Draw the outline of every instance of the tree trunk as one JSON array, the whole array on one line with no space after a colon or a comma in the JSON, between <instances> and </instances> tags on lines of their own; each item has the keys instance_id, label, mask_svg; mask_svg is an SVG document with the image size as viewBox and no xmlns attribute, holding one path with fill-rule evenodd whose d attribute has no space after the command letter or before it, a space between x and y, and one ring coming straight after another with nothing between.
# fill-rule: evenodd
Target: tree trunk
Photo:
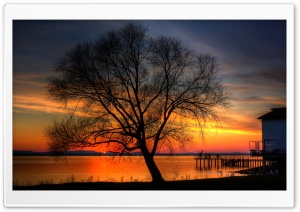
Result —
<instances>
[{"instance_id":1,"label":"tree trunk","mask_svg":"<svg viewBox=\"0 0 300 212\"><path fill-rule=\"evenodd\" d=\"M154 161L154 157L149 154L145 154L147 155L144 155L145 162L150 173L152 177L152 182L159 183L165 182L155 162Z\"/></svg>"}]
</instances>

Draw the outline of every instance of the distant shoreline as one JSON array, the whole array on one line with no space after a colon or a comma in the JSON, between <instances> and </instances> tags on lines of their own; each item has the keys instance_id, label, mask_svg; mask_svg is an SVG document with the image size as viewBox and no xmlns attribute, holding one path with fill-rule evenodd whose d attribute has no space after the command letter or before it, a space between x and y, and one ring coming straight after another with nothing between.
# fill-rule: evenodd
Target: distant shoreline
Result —
<instances>
[{"instance_id":1,"label":"distant shoreline","mask_svg":"<svg viewBox=\"0 0 300 212\"><path fill-rule=\"evenodd\" d=\"M115 153L104 153L93 151L71 151L62 156L120 156L119 154ZM13 151L13 156L54 156L49 152L45 152L25 151ZM156 156L196 156L200 153L189 152L187 153L172 153L174 154L166 153L157 153ZM205 154L216 155L250 155L250 153L237 152L227 153L209 152ZM131 154L125 154L121 156L142 156L142 154L140 153L133 153Z\"/></svg>"}]
</instances>

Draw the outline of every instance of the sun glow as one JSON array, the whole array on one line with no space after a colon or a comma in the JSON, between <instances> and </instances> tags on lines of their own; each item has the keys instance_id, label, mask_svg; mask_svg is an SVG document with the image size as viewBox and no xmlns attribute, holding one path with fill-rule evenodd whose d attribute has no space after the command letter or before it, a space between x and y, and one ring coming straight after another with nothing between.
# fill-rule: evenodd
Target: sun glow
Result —
<instances>
[{"instance_id":1,"label":"sun glow","mask_svg":"<svg viewBox=\"0 0 300 212\"><path fill-rule=\"evenodd\" d=\"M180 121L191 124L187 126L188 134L192 137L193 145L187 146L186 151L197 152L202 149L206 149L206 151L248 151L249 146L247 141L254 140L260 140L261 138L260 122L256 119L248 120L243 117L239 117L232 112L230 116L235 116L235 122L228 118L228 122L224 121L221 126L217 127L215 122L207 122L202 130L197 126L195 121L179 119ZM46 126L53 120L62 118L68 111L59 111L62 113L54 114L48 113L48 109L43 111L43 107L35 108L33 107L29 109L36 112L32 113L26 112L26 108L22 108L22 112L15 111L14 118L14 149L16 150L20 149L24 150L47 151L48 149L46 138L43 133ZM102 146L97 148L87 148L90 150L98 151L106 153L106 149ZM177 153L181 151L179 147L175 143L174 148ZM163 148L163 152L167 152L167 149ZM26 102L31 100L29 97ZM26 97L22 98L26 100Z\"/></svg>"}]
</instances>

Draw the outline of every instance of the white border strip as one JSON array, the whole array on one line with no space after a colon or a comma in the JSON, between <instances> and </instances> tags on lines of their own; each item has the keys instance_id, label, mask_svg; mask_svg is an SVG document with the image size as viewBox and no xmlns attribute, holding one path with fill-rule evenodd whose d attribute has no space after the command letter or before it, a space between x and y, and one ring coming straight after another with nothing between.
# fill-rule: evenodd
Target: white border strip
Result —
<instances>
[{"instance_id":1,"label":"white border strip","mask_svg":"<svg viewBox=\"0 0 300 212\"><path fill-rule=\"evenodd\" d=\"M193 19L197 20L201 19L206 20L239 19L286 19L287 17L285 10L289 10L293 15L293 5L280 5L260 4L262 5L248 4L241 5L235 4L183 4L167 4L161 3L163 4L70 4L25 4L21 5L13 4L9 4L5 6L5 13L6 19L78 19L122 19L145 19L149 20L162 19Z\"/></svg>"},{"instance_id":2,"label":"white border strip","mask_svg":"<svg viewBox=\"0 0 300 212\"><path fill-rule=\"evenodd\" d=\"M4 80L5 84L4 127L4 203L6 207L292 207L294 203L294 9L293 5L282 4L278 5L245 5L225 5L219 4L215 5L185 4L83 4L70 5L61 4L7 4L4 9L4 67L5 73ZM22 20L61 19L74 19L78 20L97 19L147 19L151 20L160 19L229 20L249 19L253 20L262 19L266 20L277 19L287 20L287 106L288 110L287 135L288 146L287 151L288 160L287 179L287 191L281 191L167 191L12 191L12 184L12 21L18 19Z\"/></svg>"}]
</instances>

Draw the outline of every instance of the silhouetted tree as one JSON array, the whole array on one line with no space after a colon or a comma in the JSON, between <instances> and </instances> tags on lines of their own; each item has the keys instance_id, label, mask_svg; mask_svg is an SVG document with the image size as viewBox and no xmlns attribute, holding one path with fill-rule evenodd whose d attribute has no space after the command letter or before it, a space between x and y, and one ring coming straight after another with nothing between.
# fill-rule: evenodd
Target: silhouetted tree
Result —
<instances>
[{"instance_id":1,"label":"silhouetted tree","mask_svg":"<svg viewBox=\"0 0 300 212\"><path fill-rule=\"evenodd\" d=\"M147 35L147 30L144 26L134 23L129 23L119 30L106 33L94 42L79 44L74 48L65 53L64 57L56 63L55 75L49 79L47 89L49 97L54 101L64 103L65 107L70 107L70 103L77 103L74 111L61 122L56 121L46 128L45 133L49 140L50 151L59 155L71 149L82 147L95 147L99 145L107 145L108 150L121 153L136 151L141 152L152 177L153 182L164 182L162 176L154 160L154 156L159 148L168 147L172 152L175 142L181 146L190 141L187 126L191 120L196 120L201 133L203 125L208 121L219 121L216 112L216 108L224 108L228 106L228 97L217 75L219 68L215 58L211 55L199 54L184 46L180 40L168 36L151 37Z\"/></svg>"}]
</instances>

